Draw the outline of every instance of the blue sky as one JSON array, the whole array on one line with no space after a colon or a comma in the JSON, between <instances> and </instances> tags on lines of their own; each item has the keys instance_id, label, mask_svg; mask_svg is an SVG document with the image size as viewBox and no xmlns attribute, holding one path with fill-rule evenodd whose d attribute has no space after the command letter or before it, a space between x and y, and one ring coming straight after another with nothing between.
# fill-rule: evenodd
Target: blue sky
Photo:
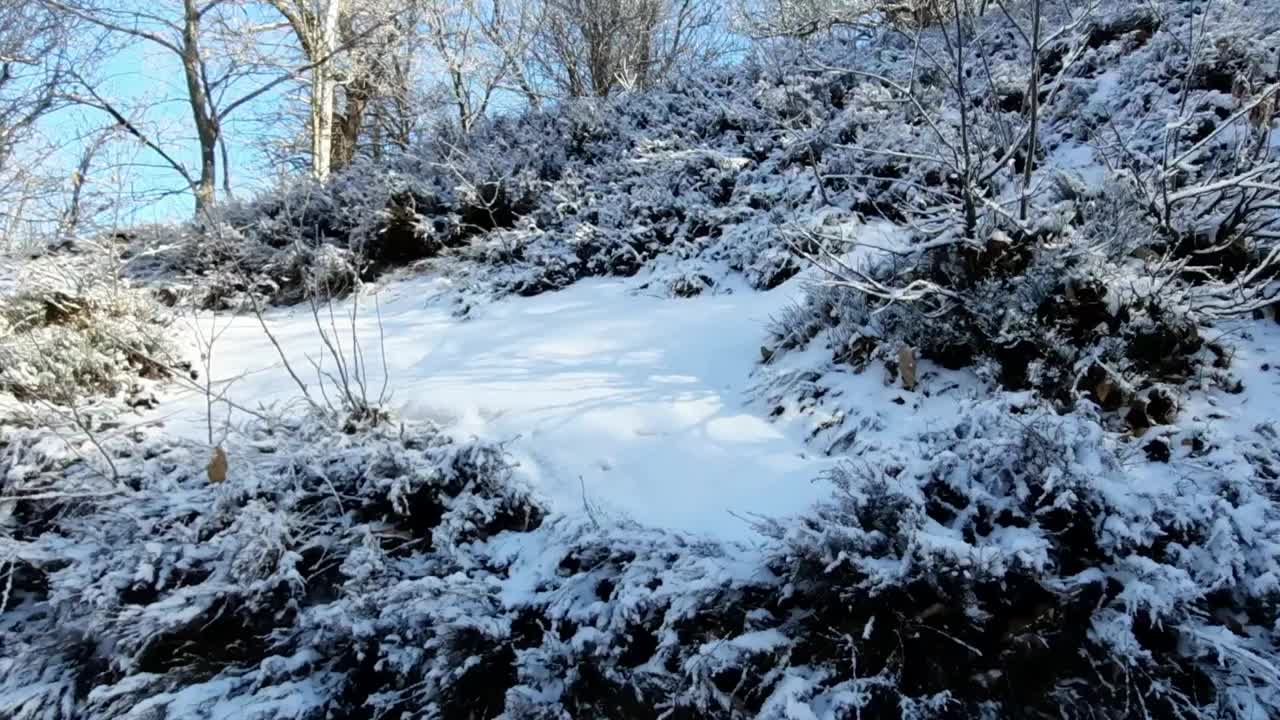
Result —
<instances>
[{"instance_id":1,"label":"blue sky","mask_svg":"<svg viewBox=\"0 0 1280 720\"><path fill-rule=\"evenodd\" d=\"M180 61L172 52L144 40L120 37L126 41L118 52L112 54L101 67L77 68L81 73L99 80L98 93L112 102L194 175L199 175L198 148ZM106 183L105 169L112 164L128 164L119 170L129 181L128 191L151 196L169 192L173 193L132 209L129 219L141 222L176 220L190 216L193 200L182 177L151 150L122 132L89 175L91 182ZM264 154L260 152L261 128L252 120L259 111L280 109L298 89L298 83L287 83L237 110L223 125L236 197L247 197L265 186L270 170ZM63 148L52 161L54 171L73 168L83 145L79 138L92 129L114 125L109 114L92 108L74 107L59 112L45 120L43 133ZM255 78L242 83L227 96L233 98L261 84L264 80ZM223 168L219 166L220 196ZM290 128L275 128L282 134Z\"/></svg>"},{"instance_id":2,"label":"blue sky","mask_svg":"<svg viewBox=\"0 0 1280 720\"><path fill-rule=\"evenodd\" d=\"M106 97L194 175L199 175L198 148L180 61L172 52L148 41L117 34L122 46L99 68L81 68L81 73L100 80L99 93ZM266 127L254 119L278 112L294 103L301 109L300 82L289 82L241 107L222 125L229 161L236 198L249 197L273 183L275 170L263 149L265 143L301 134L301 125L282 121ZM193 200L182 177L157 154L123 133L111 149L110 161L129 163L124 170L131 193L150 196L171 193L131 209L126 219L135 223L184 219L192 213ZM61 113L46 122L45 133L68 145L54 167L73 168L80 149L74 138L92 128L114 125L108 113L79 107ZM234 18L263 25L280 20L273 10L254 4L222 6L243 13ZM146 5L146 12L179 17L181 5L173 0L117 0L117 7L129 7L135 1ZM245 79L228 94L228 101L270 80L275 74ZM514 95L508 101L496 97L489 109L505 113L523 105ZM277 37L263 37L284 47L292 47L292 36L282 29ZM205 54L216 67L223 56L217 48L206 43ZM223 168L219 157L219 198L226 199L222 187ZM423 67L419 74L428 79L436 75L432 67ZM172 35L175 31L156 25L163 35Z\"/></svg>"}]
</instances>

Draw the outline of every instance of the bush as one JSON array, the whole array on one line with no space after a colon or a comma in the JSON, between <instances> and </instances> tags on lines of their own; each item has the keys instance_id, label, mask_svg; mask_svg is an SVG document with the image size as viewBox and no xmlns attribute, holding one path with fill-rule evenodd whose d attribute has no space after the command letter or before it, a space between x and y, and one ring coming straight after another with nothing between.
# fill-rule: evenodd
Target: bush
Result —
<instances>
[{"instance_id":1,"label":"bush","mask_svg":"<svg viewBox=\"0 0 1280 720\"><path fill-rule=\"evenodd\" d=\"M1148 482L1125 462L1125 450L1087 409L1059 417L991 400L972 403L948 422L888 448L856 447L857 460L832 472L835 497L803 519L765 523L763 544L748 548L627 525L603 526L547 513L516 486L497 446L450 442L431 427L387 425L353 434L316 420L259 426L230 447L227 481L210 486L202 473L206 449L143 433L112 445L132 494L18 501L8 546L11 590L0 616L0 711L13 718L205 716L233 706L243 717L637 718L1065 717L1248 718L1280 712L1275 666L1280 659L1280 518L1274 477L1256 471L1280 463L1274 426L1259 427L1239 436L1204 425L1169 439L1179 483ZM4 476L72 473L79 461L29 430L7 432Z\"/></svg>"},{"instance_id":2,"label":"bush","mask_svg":"<svg viewBox=\"0 0 1280 720\"><path fill-rule=\"evenodd\" d=\"M1246 77L1269 72L1238 45L1252 33L1275 33L1263 17L1242 8L1199 18L1181 6L1157 17L1151 7L1123 3L1070 26L1079 29L1046 49L1041 90L1046 100L1038 130L1045 157L1025 158L1007 139L1029 125L1021 106L1001 103L998 82L969 90L982 100L960 124L956 90L925 70L909 102L902 102L909 67L896 56L868 61L871 71L891 80L858 83L838 134L859 151L837 158L840 174L859 179L867 210L907 228L908 240L885 253L818 229L800 231L802 251L833 279L774 327L774 345L785 350L824 335L835 360L859 367L883 361L894 375L900 352L909 352L949 369L972 368L994 385L1007 390L1032 390L1064 411L1087 399L1111 413L1112 423L1139 432L1174 420L1187 381L1202 378L1230 389L1237 384L1225 373L1229 355L1209 329L1227 318L1259 313L1280 300L1280 246L1275 235L1277 186L1251 178L1280 176L1258 149L1268 141L1271 123L1255 126L1244 118L1263 96L1196 80L1200 59L1184 58L1188 64L1148 61L1187 53L1178 35L1191 25ZM973 20L983 35L955 48L977 67L988 56L1011 59L1009 19L998 13ZM1179 114L1177 127L1137 119L1123 111L1131 102ZM1091 161L1107 167L1072 169L1054 155L1077 155L1087 138ZM1185 106L1170 107L1166 89L1186 79ZM964 162L948 160L964 134ZM865 263L853 268L839 259L851 251ZM1030 189L1017 173L1033 160ZM938 41L936 28L918 38L925 46ZM1096 80L1105 70L1124 90ZM1079 97L1050 102L1061 88ZM891 128L881 131L869 127L877 119Z\"/></svg>"},{"instance_id":3,"label":"bush","mask_svg":"<svg viewBox=\"0 0 1280 720\"><path fill-rule=\"evenodd\" d=\"M864 697L908 695L914 707L942 704L964 716L1024 714L1135 717L1245 717L1277 703L1271 675L1250 658L1277 653L1275 555L1279 517L1269 482L1253 479L1250 462L1225 433L1201 437L1208 466L1192 459L1178 466L1182 484L1144 483L1121 461L1127 448L1109 437L1091 412L1031 415L1003 401L975 405L954 424L915 438L923 450L904 444L868 461L852 461L833 473L838 499L786 536L792 549L790 584L829 629L831 659L856 658ZM1253 519L1230 530L1219 523L1242 512Z\"/></svg>"},{"instance_id":4,"label":"bush","mask_svg":"<svg viewBox=\"0 0 1280 720\"><path fill-rule=\"evenodd\" d=\"M171 320L149 292L133 288L128 282L114 275L109 262L82 256L55 255L34 262L26 279L12 296L5 297L0 305L0 390L24 402L36 401L69 407L85 396L123 396L134 405L149 402L146 383L166 378L180 363L167 333Z\"/></svg>"},{"instance_id":5,"label":"bush","mask_svg":"<svg viewBox=\"0 0 1280 720\"><path fill-rule=\"evenodd\" d=\"M224 483L210 484L203 469L208 448L163 438L154 430L116 438L110 444L125 492L105 478L68 492L24 500L28 489L62 482L83 466L74 449L40 440L48 431L5 429L0 491L18 525L4 536L9 584L0 618L0 714L11 718L140 717L177 702L191 708L257 696L251 717L274 717L273 702L288 695L290 681L311 667L316 691L337 679L337 668L315 667L318 649L334 653L327 661L346 663L351 646L333 647L323 643L331 623L351 641L355 614L371 607L361 589L384 581L387 593L405 593L390 577L447 576L457 549L505 530L532 530L545 513L509 482L509 470L497 447L453 444L431 428L384 428L352 435L317 419L310 419L257 426L245 441L229 448L229 472ZM299 696L298 704L339 702L342 686L334 697ZM424 600L401 594L406 607ZM354 667L349 683L361 681Z\"/></svg>"}]
</instances>

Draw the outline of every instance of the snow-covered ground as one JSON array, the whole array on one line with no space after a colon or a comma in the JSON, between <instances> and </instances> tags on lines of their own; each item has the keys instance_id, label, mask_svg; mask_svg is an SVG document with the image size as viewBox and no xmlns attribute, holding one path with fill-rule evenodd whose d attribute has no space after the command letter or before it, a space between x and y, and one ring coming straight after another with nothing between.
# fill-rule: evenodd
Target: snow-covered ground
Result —
<instances>
[{"instance_id":1,"label":"snow-covered ground","mask_svg":"<svg viewBox=\"0 0 1280 720\"><path fill-rule=\"evenodd\" d=\"M532 298L511 297L475 307L459 318L457 296L446 277L432 276L391 282L376 290L381 312L392 407L405 419L433 419L457 436L504 441L522 476L559 512L590 512L600 519L630 518L641 523L735 539L751 537L751 515L784 515L802 511L829 490L814 482L833 461L807 447L801 424L769 421L766 408L750 402L753 370L770 316L803 291L800 278L766 294L738 288L689 299L658 298L641 290L641 280L594 280ZM228 397L242 406L296 401L301 395L254 316L204 316L176 325L196 338L216 330L212 377L219 382L232 379ZM267 314L269 327L317 398L316 368L306 358L321 358L321 343L310 308L302 306ZM180 434L202 440L208 437L204 395L193 389L173 393L148 415ZM371 288L363 295L358 332L370 374L380 374L378 323ZM335 305L337 336L350 349L349 300ZM378 394L382 382L370 379L370 395Z\"/></svg>"}]
</instances>

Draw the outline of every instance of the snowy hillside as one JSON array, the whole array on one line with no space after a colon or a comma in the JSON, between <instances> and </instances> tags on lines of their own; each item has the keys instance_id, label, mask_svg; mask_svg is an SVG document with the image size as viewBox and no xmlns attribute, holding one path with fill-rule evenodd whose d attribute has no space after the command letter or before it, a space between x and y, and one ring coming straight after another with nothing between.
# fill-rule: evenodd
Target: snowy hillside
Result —
<instances>
[{"instance_id":1,"label":"snowy hillside","mask_svg":"<svg viewBox=\"0 0 1280 720\"><path fill-rule=\"evenodd\" d=\"M735 67L692 72L654 89L492 121L320 182L299 181L196 222L89 239L26 263L0 315L0 718L556 718L1280 718L1280 136L1276 136L1280 19L1269 3L1114 3L1051 4L1039 42L1006 6L910 32L884 25L805 43L783 42Z\"/></svg>"}]
</instances>

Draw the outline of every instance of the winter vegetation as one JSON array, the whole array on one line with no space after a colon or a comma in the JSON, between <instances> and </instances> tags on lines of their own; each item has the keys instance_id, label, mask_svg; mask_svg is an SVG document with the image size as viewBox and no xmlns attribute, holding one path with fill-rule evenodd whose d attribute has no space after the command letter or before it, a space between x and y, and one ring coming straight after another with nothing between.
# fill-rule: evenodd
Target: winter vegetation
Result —
<instances>
[{"instance_id":1,"label":"winter vegetation","mask_svg":"<svg viewBox=\"0 0 1280 720\"><path fill-rule=\"evenodd\" d=\"M171 0L0 0L0 645L0 718L529 719L1161 718L1253 720L1280 716L1280 14L1261 0L790 0L729 6L698 0ZM140 42L164 69L163 99L131 92L113 74ZM195 214L154 218L172 195Z\"/></svg>"}]
</instances>

